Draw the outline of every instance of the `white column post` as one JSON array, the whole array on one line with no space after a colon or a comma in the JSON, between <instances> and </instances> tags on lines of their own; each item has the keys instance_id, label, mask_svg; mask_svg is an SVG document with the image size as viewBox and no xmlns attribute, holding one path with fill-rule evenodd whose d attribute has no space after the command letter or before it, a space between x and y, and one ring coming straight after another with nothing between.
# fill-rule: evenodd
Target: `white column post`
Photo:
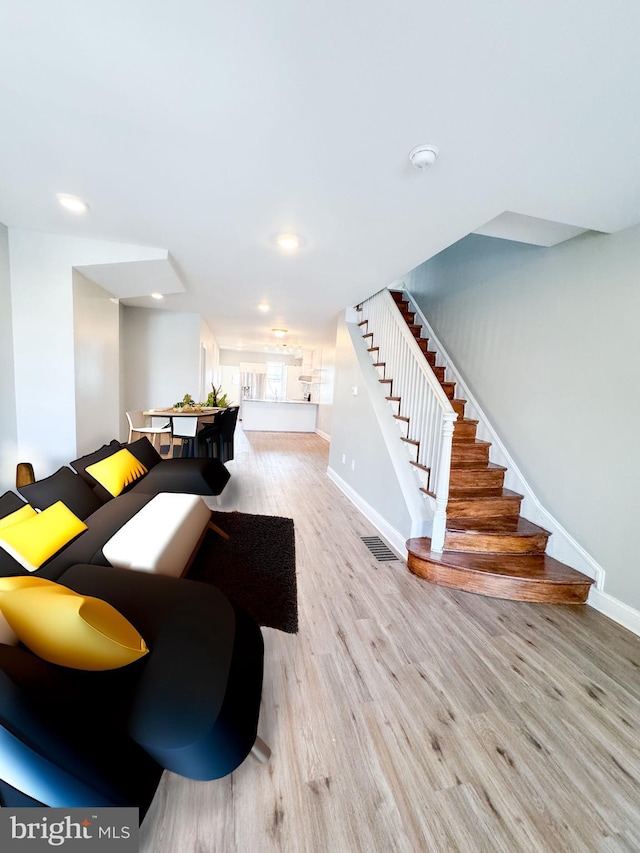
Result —
<instances>
[{"instance_id":1,"label":"white column post","mask_svg":"<svg viewBox=\"0 0 640 853\"><path fill-rule=\"evenodd\" d=\"M435 509L431 545L431 550L435 552L443 552L446 527L446 510L448 499L453 435L454 429L454 423L457 418L457 412L444 412L442 426L442 438L440 454L440 460L436 490Z\"/></svg>"}]
</instances>

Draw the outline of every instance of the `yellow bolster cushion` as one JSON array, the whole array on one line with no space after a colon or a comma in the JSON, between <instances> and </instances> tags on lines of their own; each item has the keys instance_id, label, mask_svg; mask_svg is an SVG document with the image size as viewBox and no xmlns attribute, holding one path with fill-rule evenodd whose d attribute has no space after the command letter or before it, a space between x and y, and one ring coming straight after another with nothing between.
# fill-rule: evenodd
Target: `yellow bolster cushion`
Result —
<instances>
[{"instance_id":1,"label":"yellow bolster cushion","mask_svg":"<svg viewBox=\"0 0 640 853\"><path fill-rule=\"evenodd\" d=\"M0 530L0 545L21 565L29 571L34 571L80 533L86 530L87 526L60 501L59 501L44 510L16 524L11 525Z\"/></svg>"},{"instance_id":2,"label":"yellow bolster cushion","mask_svg":"<svg viewBox=\"0 0 640 853\"><path fill-rule=\"evenodd\" d=\"M21 576L0 579L0 608L7 621L22 643L42 659L61 666L84 670L111 670L130 664L147 654L149 650L137 630L114 608L103 600L79 594L59 584L37 577Z\"/></svg>"},{"instance_id":3,"label":"yellow bolster cushion","mask_svg":"<svg viewBox=\"0 0 640 853\"><path fill-rule=\"evenodd\" d=\"M126 486L147 473L147 469L128 449L124 448L104 459L85 468L86 472L90 475L112 495L117 496L122 493Z\"/></svg>"},{"instance_id":4,"label":"yellow bolster cushion","mask_svg":"<svg viewBox=\"0 0 640 853\"><path fill-rule=\"evenodd\" d=\"M0 519L0 532L5 528L33 517L38 514L28 503L25 506Z\"/></svg>"}]
</instances>

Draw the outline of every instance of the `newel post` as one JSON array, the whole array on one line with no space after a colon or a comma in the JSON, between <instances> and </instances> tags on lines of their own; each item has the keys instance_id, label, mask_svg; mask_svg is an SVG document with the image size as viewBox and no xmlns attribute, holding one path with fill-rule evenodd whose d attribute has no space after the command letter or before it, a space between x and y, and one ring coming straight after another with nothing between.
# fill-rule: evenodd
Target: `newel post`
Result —
<instances>
[{"instance_id":1,"label":"newel post","mask_svg":"<svg viewBox=\"0 0 640 853\"><path fill-rule=\"evenodd\" d=\"M458 414L454 412L444 412L442 423L442 441L440 451L440 463L438 467L438 475L435 492L435 510L433 522L431 545L431 551L439 552L443 551L446 528L446 511L448 499L454 424Z\"/></svg>"}]
</instances>

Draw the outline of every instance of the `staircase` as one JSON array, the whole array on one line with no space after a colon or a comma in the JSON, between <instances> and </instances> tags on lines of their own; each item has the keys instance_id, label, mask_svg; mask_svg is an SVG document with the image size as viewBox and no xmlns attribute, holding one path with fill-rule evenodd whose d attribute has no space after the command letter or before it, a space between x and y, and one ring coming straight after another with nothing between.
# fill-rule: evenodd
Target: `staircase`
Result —
<instances>
[{"instance_id":1,"label":"staircase","mask_svg":"<svg viewBox=\"0 0 640 853\"><path fill-rule=\"evenodd\" d=\"M453 435L443 551L433 551L430 538L412 538L407 541L408 567L415 574L431 582L489 596L514 600L560 604L585 603L592 579L545 554L550 532L520 516L521 495L504 488L505 467L490 462L491 443L476 438L477 421L465 417L465 400L455 397L455 383L445 379L445 368L436 364L436 353L429 350L429 343L401 291L390 291L398 310L458 416ZM394 417L402 428L401 439L414 454L411 463L424 477L423 493L430 498L435 498L430 469L419 463L420 442L413 438L410 419L404 415L402 396L394 395L392 377L386 375L386 363L380 359L375 330L369 330L369 320L363 320L359 325L389 401L394 408Z\"/></svg>"}]
</instances>

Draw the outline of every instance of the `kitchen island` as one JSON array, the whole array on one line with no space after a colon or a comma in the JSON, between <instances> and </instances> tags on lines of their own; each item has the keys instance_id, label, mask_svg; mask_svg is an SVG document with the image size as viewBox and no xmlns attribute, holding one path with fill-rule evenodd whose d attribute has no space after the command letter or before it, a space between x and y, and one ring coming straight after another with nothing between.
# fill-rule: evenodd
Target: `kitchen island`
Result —
<instances>
[{"instance_id":1,"label":"kitchen island","mask_svg":"<svg viewBox=\"0 0 640 853\"><path fill-rule=\"evenodd\" d=\"M241 405L242 428L246 431L316 432L317 404L301 400L283 400L243 399Z\"/></svg>"}]
</instances>

